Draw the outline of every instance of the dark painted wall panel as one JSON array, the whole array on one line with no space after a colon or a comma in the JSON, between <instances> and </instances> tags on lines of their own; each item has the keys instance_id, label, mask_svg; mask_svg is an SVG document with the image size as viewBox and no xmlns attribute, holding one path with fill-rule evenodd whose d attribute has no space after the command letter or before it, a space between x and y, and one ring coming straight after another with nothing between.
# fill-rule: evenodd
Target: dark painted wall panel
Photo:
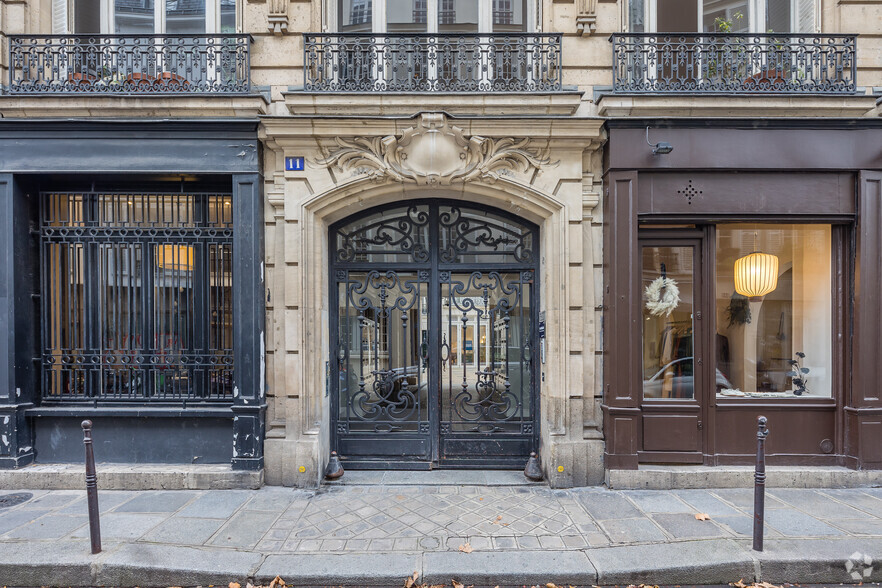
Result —
<instances>
[{"instance_id":1,"label":"dark painted wall panel","mask_svg":"<svg viewBox=\"0 0 882 588\"><path fill-rule=\"evenodd\" d=\"M844 121L839 129L819 128L764 128L760 121L728 121L730 125L755 123L756 128L666 128L679 124L677 121L628 121L640 128L615 128L615 123L610 123L609 156L609 169L660 169L801 170L833 170L882 169L882 128L850 128ZM646 141L645 125L650 125L652 140L670 142L674 149L669 155L654 155Z\"/></svg>"},{"instance_id":2,"label":"dark painted wall panel","mask_svg":"<svg viewBox=\"0 0 882 588\"><path fill-rule=\"evenodd\" d=\"M759 213L773 215L855 215L855 178L853 173L740 173L672 172L668 173L644 173L640 175L639 190L639 214L658 214L673 215L700 214L709 217L724 215L754 215Z\"/></svg>"},{"instance_id":3,"label":"dark painted wall panel","mask_svg":"<svg viewBox=\"0 0 882 588\"><path fill-rule=\"evenodd\" d=\"M163 463L186 464L194 463L229 464L232 457L232 418L200 418L190 419L156 418L97 417L92 419L95 458L97 463ZM33 419L36 432L36 462L41 463L81 463L84 459L83 436L81 425L83 418L53 417L38 417Z\"/></svg>"},{"instance_id":4,"label":"dark painted wall panel","mask_svg":"<svg viewBox=\"0 0 882 588\"><path fill-rule=\"evenodd\" d=\"M77 123L0 121L0 171L19 172L93 172L97 173L132 172L249 173L258 170L258 143L256 135L256 121L235 122L231 121L217 122L105 122Z\"/></svg>"}]
</instances>

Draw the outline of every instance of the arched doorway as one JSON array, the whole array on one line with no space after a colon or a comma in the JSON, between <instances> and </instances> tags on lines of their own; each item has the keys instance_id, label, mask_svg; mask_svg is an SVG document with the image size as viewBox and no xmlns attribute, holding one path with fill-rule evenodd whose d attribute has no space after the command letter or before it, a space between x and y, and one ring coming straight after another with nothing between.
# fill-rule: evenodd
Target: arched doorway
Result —
<instances>
[{"instance_id":1,"label":"arched doorway","mask_svg":"<svg viewBox=\"0 0 882 588\"><path fill-rule=\"evenodd\" d=\"M330 227L331 369L332 446L351 467L373 468L492 467L521 467L538 442L537 322L538 316L538 228L525 220L498 210L457 201L429 200L390 204L344 219Z\"/></svg>"}]
</instances>

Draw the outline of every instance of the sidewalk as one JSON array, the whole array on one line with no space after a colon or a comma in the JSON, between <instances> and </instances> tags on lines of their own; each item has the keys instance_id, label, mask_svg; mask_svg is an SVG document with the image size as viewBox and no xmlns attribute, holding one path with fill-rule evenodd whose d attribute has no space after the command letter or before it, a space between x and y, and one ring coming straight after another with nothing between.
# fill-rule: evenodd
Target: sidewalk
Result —
<instances>
[{"instance_id":1,"label":"sidewalk","mask_svg":"<svg viewBox=\"0 0 882 588\"><path fill-rule=\"evenodd\" d=\"M800 583L866 582L882 580L882 489L772 489L767 492L765 552L751 551L752 489L652 491L612 491L600 488L553 490L541 485L455 486L456 471L444 478L446 485L377 485L347 483L327 486L316 492L270 487L259 490L100 492L103 553L90 556L85 491L32 491L33 497L21 504L0 509L0 584L15 586L150 586L227 585L230 581L267 583L278 574L290 585L402 586L406 577L419 571L421 582L450 585L451 579L479 586L652 584L724 584L742 579ZM696 520L696 513L707 513L711 520Z\"/></svg>"}]
</instances>

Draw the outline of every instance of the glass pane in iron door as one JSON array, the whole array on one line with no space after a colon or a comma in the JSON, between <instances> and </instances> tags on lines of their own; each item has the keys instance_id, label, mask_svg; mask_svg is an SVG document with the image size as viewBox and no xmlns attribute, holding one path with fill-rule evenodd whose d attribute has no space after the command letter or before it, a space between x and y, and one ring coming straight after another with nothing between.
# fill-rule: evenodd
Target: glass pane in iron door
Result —
<instances>
[{"instance_id":1,"label":"glass pane in iron door","mask_svg":"<svg viewBox=\"0 0 882 588\"><path fill-rule=\"evenodd\" d=\"M441 459L521 459L530 452L533 428L531 317L532 272L475 272L469 273L441 272Z\"/></svg>"},{"instance_id":2,"label":"glass pane in iron door","mask_svg":"<svg viewBox=\"0 0 882 588\"><path fill-rule=\"evenodd\" d=\"M339 395L337 420L338 450L342 455L414 459L429 459L429 397L428 316L426 301L427 285L413 272L373 271L368 272L348 271L345 280L338 284L339 317L338 324Z\"/></svg>"}]
</instances>

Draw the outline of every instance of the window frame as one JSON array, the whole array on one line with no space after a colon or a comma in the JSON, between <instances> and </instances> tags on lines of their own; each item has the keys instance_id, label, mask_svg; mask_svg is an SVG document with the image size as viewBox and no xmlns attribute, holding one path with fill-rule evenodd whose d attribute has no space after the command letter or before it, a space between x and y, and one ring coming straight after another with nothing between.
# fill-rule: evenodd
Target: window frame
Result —
<instances>
[{"instance_id":1,"label":"window frame","mask_svg":"<svg viewBox=\"0 0 882 588\"><path fill-rule=\"evenodd\" d=\"M478 19L478 34L493 34L493 0L476 0L479 4ZM387 0L372 0L372 27L371 34L387 34L386 13ZM526 33L533 33L542 32L539 23L541 19L541 2L537 0L527 0L526 15ZM426 27L426 34L439 34L439 15L441 8L442 0L425 0L427 10ZM326 0L326 14L327 30L339 33L342 19L338 13L338 0Z\"/></svg>"},{"instance_id":2,"label":"window frame","mask_svg":"<svg viewBox=\"0 0 882 588\"><path fill-rule=\"evenodd\" d=\"M221 33L221 0L205 0L206 4L205 17L205 30L203 34L215 35ZM115 0L100 0L100 28L101 34L115 34ZM152 34L160 35L167 34L166 4L171 0L154 0L154 29ZM235 2L236 22L237 33L240 28L239 19L241 13L240 0ZM71 10L69 2L66 9ZM77 0L69 0L74 3Z\"/></svg>"},{"instance_id":3,"label":"window frame","mask_svg":"<svg viewBox=\"0 0 882 588\"><path fill-rule=\"evenodd\" d=\"M768 32L765 28L765 16L767 12L767 0L747 0L748 6L748 33L764 33ZM657 33L658 0L643 0L644 28L645 33ZM814 0L814 12L815 20L813 29L803 33L821 33L821 9L820 0ZM696 0L698 28L702 28L703 16L703 5L702 0ZM795 8L798 0L790 0L792 9L791 14L791 29L795 28L796 13ZM633 28L630 22L630 4L626 3L623 7L626 22L629 30ZM700 33L705 31L675 31L679 32L693 32ZM792 31L774 31L782 33L791 33Z\"/></svg>"}]
</instances>

